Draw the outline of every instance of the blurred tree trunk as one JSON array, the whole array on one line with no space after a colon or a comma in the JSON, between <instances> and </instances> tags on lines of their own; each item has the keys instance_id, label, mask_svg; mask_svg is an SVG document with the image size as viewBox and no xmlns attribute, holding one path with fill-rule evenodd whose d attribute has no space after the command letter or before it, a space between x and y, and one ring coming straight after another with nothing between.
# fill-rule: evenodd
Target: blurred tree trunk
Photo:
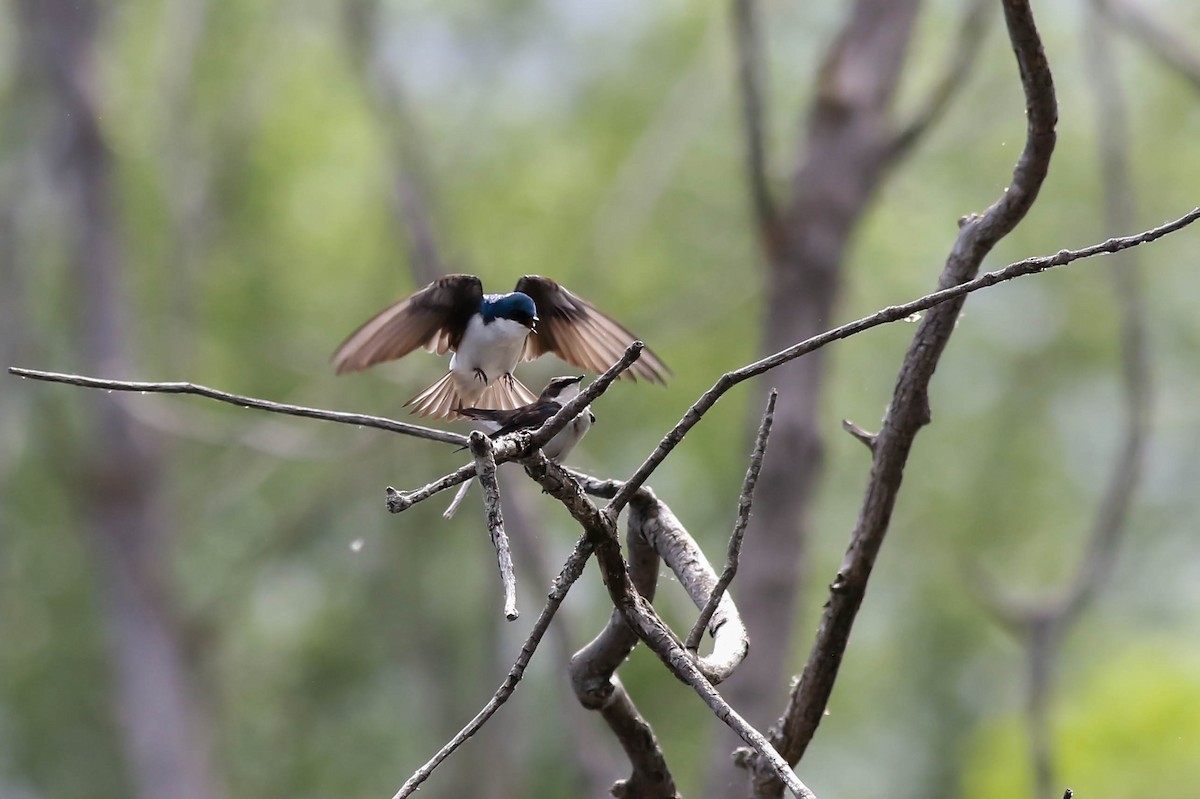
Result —
<instances>
[{"instance_id":1,"label":"blurred tree trunk","mask_svg":"<svg viewBox=\"0 0 1200 799\"><path fill-rule=\"evenodd\" d=\"M889 107L898 82L918 7L918 0L859 0L823 63L813 105L808 111L807 135L786 203L777 210L769 193L759 156L749 154L751 192L767 268L767 306L762 351L768 355L833 326L847 245L895 154L895 137L889 121ZM786 672L804 578L802 567L807 548L812 500L822 469L823 449L820 407L827 353L820 350L772 372L771 383L780 390L775 422L756 495L752 530L747 537L734 593L751 635L751 655L722 689L728 700L753 724L763 730L778 718L787 689ZM725 730L716 743L708 796L725 797L745 780L728 755L741 741ZM748 120L751 142L761 121Z\"/></svg>"},{"instance_id":2,"label":"blurred tree trunk","mask_svg":"<svg viewBox=\"0 0 1200 799\"><path fill-rule=\"evenodd\" d=\"M116 396L100 395L83 403L89 432L83 450L65 476L76 481L73 494L94 542L110 644L117 707L136 795L146 799L209 799L217 795L207 744L188 670L181 628L170 606L168 568L165 556L167 520L158 498L163 461L149 432L135 424ZM128 296L122 273L112 161L98 123L103 113L96 102L94 58L102 5L89 0L22 0L20 5L26 57L39 66L54 110L54 134L43 138L51 145L71 236L71 289L80 369L93 374L120 376L132 372L124 309Z\"/></svg>"}]
</instances>

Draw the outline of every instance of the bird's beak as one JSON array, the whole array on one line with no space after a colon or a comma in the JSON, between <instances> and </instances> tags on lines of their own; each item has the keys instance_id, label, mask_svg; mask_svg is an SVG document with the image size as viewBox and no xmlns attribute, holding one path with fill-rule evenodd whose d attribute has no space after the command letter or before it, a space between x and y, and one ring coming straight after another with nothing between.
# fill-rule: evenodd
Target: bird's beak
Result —
<instances>
[{"instance_id":1,"label":"bird's beak","mask_svg":"<svg viewBox=\"0 0 1200 799\"><path fill-rule=\"evenodd\" d=\"M540 319L536 316L532 317L530 326L531 332L536 333L537 331L537 325Z\"/></svg>"}]
</instances>

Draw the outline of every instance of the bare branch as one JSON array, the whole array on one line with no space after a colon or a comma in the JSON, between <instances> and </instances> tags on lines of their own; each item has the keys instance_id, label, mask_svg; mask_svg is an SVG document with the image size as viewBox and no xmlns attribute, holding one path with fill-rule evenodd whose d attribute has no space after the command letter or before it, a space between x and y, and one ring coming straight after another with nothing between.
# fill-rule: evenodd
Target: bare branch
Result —
<instances>
[{"instance_id":1,"label":"bare branch","mask_svg":"<svg viewBox=\"0 0 1200 799\"><path fill-rule=\"evenodd\" d=\"M518 619L515 579L510 548L504 525L499 487L496 478L496 462L493 455L491 439L480 431L473 431L469 437L469 447L474 459L479 482L483 491L486 519L490 538L496 550L504 597L504 615L509 622Z\"/></svg>"},{"instance_id":2,"label":"bare branch","mask_svg":"<svg viewBox=\"0 0 1200 799\"><path fill-rule=\"evenodd\" d=\"M441 763L480 729L508 699L514 692L553 618L560 607L570 588L581 576L587 561L593 552L593 546L586 536L578 540L555 581L546 602L510 671L494 695L477 715L424 765L414 773L394 795L393 799L403 799L413 794Z\"/></svg>"},{"instance_id":3,"label":"bare branch","mask_svg":"<svg viewBox=\"0 0 1200 799\"><path fill-rule=\"evenodd\" d=\"M631 764L632 772L629 780L620 780L611 788L611 794L619 799L680 799L664 754L651 728L636 708L620 680L614 675L611 681L612 690L607 700L598 710L620 744Z\"/></svg>"},{"instance_id":4,"label":"bare branch","mask_svg":"<svg viewBox=\"0 0 1200 799\"><path fill-rule=\"evenodd\" d=\"M733 17L734 42L737 61L737 82L741 104L741 124L745 148L745 170L753 208L760 235L768 235L778 223L778 214L769 182L765 142L766 112L763 99L765 75L764 59L765 49L762 38L757 0L733 0L731 8Z\"/></svg>"},{"instance_id":5,"label":"bare branch","mask_svg":"<svg viewBox=\"0 0 1200 799\"><path fill-rule=\"evenodd\" d=\"M637 547L647 548L654 563L653 580L657 580L657 566L660 559L668 566L698 609L703 609L716 591L718 576L695 541L671 510L648 489L643 489L630 505L628 537L631 575L634 579L634 585L645 598L650 599L654 593L646 594L636 574L637 559L635 555ZM714 685L724 682L744 660L749 650L749 634L731 597L726 593L719 598L709 626L714 640L712 652L706 657L696 659L694 650L689 652L703 676Z\"/></svg>"},{"instance_id":6,"label":"bare branch","mask_svg":"<svg viewBox=\"0 0 1200 799\"><path fill-rule=\"evenodd\" d=\"M543 446L568 424L576 418L584 409L605 392L612 383L638 360L644 348L644 343L636 339L629 346L620 359L579 393L575 398L565 404L559 411L531 436L526 448Z\"/></svg>"},{"instance_id":7,"label":"bare branch","mask_svg":"<svg viewBox=\"0 0 1200 799\"><path fill-rule=\"evenodd\" d=\"M588 709L581 705L569 680L555 680L555 687L565 710L562 719L569 746L567 765L572 766L577 775L573 792L580 796L604 796L609 790L620 765L606 730L591 723ZM521 560L526 582L539 586L551 584L553 573L547 561L544 543L548 534L541 510L534 502L542 490L515 467L511 471L500 469L497 476L506 501L506 515L515 558ZM548 642L552 648L546 656L553 659L553 668L558 669L569 663L577 647L572 645L573 631L579 628L568 607L560 608L548 635Z\"/></svg>"},{"instance_id":8,"label":"bare branch","mask_svg":"<svg viewBox=\"0 0 1200 799\"><path fill-rule=\"evenodd\" d=\"M443 513L443 518L449 520L453 517L468 491L472 481L468 479L460 485L459 489L456 493L450 504Z\"/></svg>"},{"instance_id":9,"label":"bare branch","mask_svg":"<svg viewBox=\"0 0 1200 799\"><path fill-rule=\"evenodd\" d=\"M662 621L649 603L632 584L615 531L615 514L597 508L564 469L536 452L524 460L526 472L550 494L560 501L583 528L595 547L603 578L611 600L629 625L675 676L695 690L715 714L750 745L761 760L794 795L807 798L815 796L795 775L765 738L728 705L705 676L674 634Z\"/></svg>"},{"instance_id":10,"label":"bare branch","mask_svg":"<svg viewBox=\"0 0 1200 799\"><path fill-rule=\"evenodd\" d=\"M924 316L902 365L890 405L874 449L872 473L845 559L834 581L809 658L791 696L781 725L772 740L790 763L798 762L815 732L826 707L874 562L884 539L913 440L929 419L928 386L940 356L952 335L965 292ZM1008 189L984 214L965 219L938 284L964 290L989 250L1019 223L1034 201L1047 172L1054 146L1057 108L1052 77L1027 0L1004 0L1005 16L1026 97L1027 138ZM755 789L760 796L772 794L777 777L753 761Z\"/></svg>"},{"instance_id":11,"label":"bare branch","mask_svg":"<svg viewBox=\"0 0 1200 799\"><path fill-rule=\"evenodd\" d=\"M975 291L1022 276L1038 273L1101 254L1110 254L1153 241L1183 228L1200 219L1200 206L1177 219L1135 235L1114 238L1076 250L1061 250L1053 255L1028 258L1011 264L1004 268L948 287L901 305L887 307L867 316L812 337L772 355L722 375L714 385L692 405L656 448L615 493L606 510L615 513L625 506L637 490L711 407L733 386L827 345L881 325L901 321L915 313L958 300ZM991 238L997 231L994 217L986 215L968 220L965 224L972 232L967 242L961 236L951 257L956 260L970 253L972 248L988 245L977 254L980 260L994 242L987 243L981 237ZM955 304L955 317L960 304Z\"/></svg>"},{"instance_id":12,"label":"bare branch","mask_svg":"<svg viewBox=\"0 0 1200 799\"><path fill-rule=\"evenodd\" d=\"M642 489L631 504L627 535L628 573L634 589L649 602L654 597L661 563L666 563L699 609L712 594L718 578L695 542L671 511L647 489ZM571 660L572 685L585 708L602 709L613 700L613 693L620 688L613 675L636 645L638 638L620 610L615 610L603 631ZM722 682L742 663L750 647L746 629L731 599L725 595L713 615L714 647L709 657L695 659L697 668L712 684ZM639 738L622 745L643 748L646 742ZM618 737L625 734L609 721Z\"/></svg>"},{"instance_id":13,"label":"bare branch","mask_svg":"<svg viewBox=\"0 0 1200 799\"><path fill-rule=\"evenodd\" d=\"M545 444L607 389L639 356L645 344L636 340L628 348L621 359L595 380L535 431L518 431L495 442L493 452L497 465L517 459ZM477 475L473 462L412 492L403 492L391 487L387 488L387 507L390 512L399 513L441 491L464 482Z\"/></svg>"},{"instance_id":14,"label":"bare branch","mask_svg":"<svg viewBox=\"0 0 1200 799\"><path fill-rule=\"evenodd\" d=\"M601 479L567 467L563 467L565 471L578 482L585 492L591 495L607 499L612 499L624 485L624 481L613 479Z\"/></svg>"},{"instance_id":15,"label":"bare branch","mask_svg":"<svg viewBox=\"0 0 1200 799\"><path fill-rule=\"evenodd\" d=\"M476 464L472 462L461 467L455 471L441 477L422 487L410 492L400 491L389 485L385 490L387 510L392 513L401 513L419 502L423 501L439 492L469 480L476 476Z\"/></svg>"},{"instance_id":16,"label":"bare branch","mask_svg":"<svg viewBox=\"0 0 1200 799\"><path fill-rule=\"evenodd\" d=\"M991 24L993 6L991 0L970 0L954 39L955 46L947 60L942 73L911 118L894 133L887 147L890 161L894 162L906 155L919 140L942 116L950 103L966 83L975 63Z\"/></svg>"},{"instance_id":17,"label":"bare branch","mask_svg":"<svg viewBox=\"0 0 1200 799\"><path fill-rule=\"evenodd\" d=\"M843 419L842 424L843 429L866 446L869 450L874 451L877 435L869 432L850 421Z\"/></svg>"},{"instance_id":18,"label":"bare branch","mask_svg":"<svg viewBox=\"0 0 1200 799\"><path fill-rule=\"evenodd\" d=\"M147 393L192 394L245 408L251 408L282 414L379 429L425 439L463 446L468 442L465 436L375 416L326 410L274 402L230 393L188 382L149 382L110 380L79 375L10 367L7 372L20 377L111 391Z\"/></svg>"},{"instance_id":19,"label":"bare branch","mask_svg":"<svg viewBox=\"0 0 1200 799\"><path fill-rule=\"evenodd\" d=\"M702 636L721 600L736 574L742 541L748 524L754 493L770 433L778 391L771 389L751 456L738 504L738 513L728 547L726 564L718 581L685 641L685 648L694 653L698 648Z\"/></svg>"},{"instance_id":20,"label":"bare branch","mask_svg":"<svg viewBox=\"0 0 1200 799\"><path fill-rule=\"evenodd\" d=\"M606 512L619 513L651 474L713 405L733 386L832 343L882 325L900 321L909 316L1008 280L1042 272L1101 254L1113 254L1149 242L1178 231L1200 219L1200 206L1179 218L1135 235L1111 238L1103 242L1075 250L1064 249L1050 256L1032 257L898 306L889 306L871 314L812 337L772 355L725 374L695 402L627 481L594 483L596 487L604 486L601 496L612 496ZM297 416L373 428L465 447L466 436L380 417L283 404L230 393L187 382L145 382L112 380L9 366L8 372L19 377L100 389L152 393L192 394L244 407ZM594 381L536 432L519 431L497 445L496 463L508 462L530 447L544 444L600 394L639 356L643 344L636 340L617 363ZM439 491L452 487L475 475L473 463L410 495L389 489L394 496L409 498L397 501L395 510L389 494L389 509L397 513ZM966 223L978 225L982 218Z\"/></svg>"},{"instance_id":21,"label":"bare branch","mask_svg":"<svg viewBox=\"0 0 1200 799\"><path fill-rule=\"evenodd\" d=\"M1026 718L1036 794L1049 795L1055 782L1055 761L1050 719L1054 690L1054 675L1065 638L1072 624L1111 574L1144 461L1150 411L1150 383L1143 303L1133 252L1122 256L1128 263L1115 263L1111 272L1121 318L1122 368L1126 408L1122 441L1097 512L1083 556L1066 588L1056 597L1019 600L1002 594L990 585L981 599L998 620L1020 637L1026 656ZM1107 226L1128 225L1135 214L1129 163L1129 119L1114 61L1110 32L1098 20L1103 0L1094 0L1085 13L1085 36L1089 79L1095 97L1105 201L1104 221ZM974 585L989 585L976 579Z\"/></svg>"}]
</instances>

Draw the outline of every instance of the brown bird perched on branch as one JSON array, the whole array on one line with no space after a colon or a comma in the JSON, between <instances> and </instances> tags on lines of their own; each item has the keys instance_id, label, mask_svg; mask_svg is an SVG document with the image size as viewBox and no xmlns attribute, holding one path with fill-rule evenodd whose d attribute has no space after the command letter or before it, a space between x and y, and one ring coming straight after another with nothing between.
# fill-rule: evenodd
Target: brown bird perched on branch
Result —
<instances>
[{"instance_id":1,"label":"brown bird perched on branch","mask_svg":"<svg viewBox=\"0 0 1200 799\"><path fill-rule=\"evenodd\" d=\"M557 377L550 380L537 399L532 403L513 409L457 408L459 414L484 422L495 428L488 436L493 439L520 430L539 428L580 393L582 375ZM542 447L543 452L550 460L559 461L567 455L589 430L596 419L590 407L586 406L579 415L561 430Z\"/></svg>"},{"instance_id":2,"label":"brown bird perched on branch","mask_svg":"<svg viewBox=\"0 0 1200 799\"><path fill-rule=\"evenodd\" d=\"M488 434L492 440L521 429L537 429L556 414L564 405L576 397L580 390L579 385L584 376L564 376L551 379L535 402L510 410L496 409L462 408L456 409L460 414L483 422L493 430ZM579 442L595 422L595 417L588 405L579 414L542 447L542 451L550 460L561 462ZM472 480L468 480L461 485L450 505L443 514L444 518L451 519L467 493Z\"/></svg>"}]
</instances>

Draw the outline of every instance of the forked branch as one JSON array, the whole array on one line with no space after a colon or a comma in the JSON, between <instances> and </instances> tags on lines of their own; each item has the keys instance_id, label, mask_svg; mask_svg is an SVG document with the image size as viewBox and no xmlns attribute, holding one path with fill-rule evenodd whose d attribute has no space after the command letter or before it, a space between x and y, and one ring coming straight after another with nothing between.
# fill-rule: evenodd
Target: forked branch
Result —
<instances>
[{"instance_id":1,"label":"forked branch","mask_svg":"<svg viewBox=\"0 0 1200 799\"><path fill-rule=\"evenodd\" d=\"M811 740L828 703L853 624L864 597L868 580L888 527L911 446L918 432L931 418L928 397L929 382L954 328L969 286L989 277L973 280L987 252L1019 223L1032 205L1047 173L1056 138L1057 108L1053 82L1028 0L1003 0L1004 13L1026 99L1027 139L1008 188L983 214L965 219L939 280L944 292L958 288L961 292L923 317L901 367L890 405L873 448L873 466L863 502L842 566L835 577L809 658L791 696L780 727L773 736L773 743L791 764L798 762ZM776 777L751 758L756 796L773 796L779 793ZM1051 258L1033 272L1054 264ZM1055 258L1068 258L1065 250Z\"/></svg>"}]
</instances>

